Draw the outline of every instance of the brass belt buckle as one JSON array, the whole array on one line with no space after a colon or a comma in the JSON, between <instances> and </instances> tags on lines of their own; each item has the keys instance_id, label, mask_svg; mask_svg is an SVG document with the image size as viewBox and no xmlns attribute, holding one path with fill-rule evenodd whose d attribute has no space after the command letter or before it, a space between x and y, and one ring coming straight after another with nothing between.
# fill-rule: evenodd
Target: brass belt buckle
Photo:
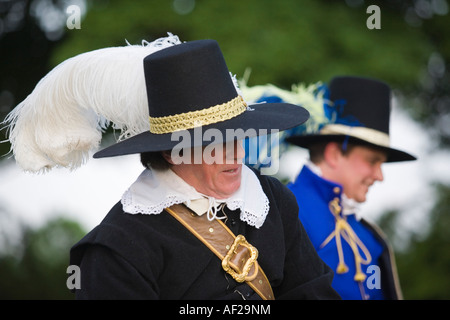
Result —
<instances>
[{"instance_id":1,"label":"brass belt buckle","mask_svg":"<svg viewBox=\"0 0 450 320\"><path fill-rule=\"evenodd\" d=\"M233 243L228 252L222 261L222 265L223 269L233 277L237 282L252 281L257 276L258 270L257 258L258 256L258 251L255 247L248 243L244 236L238 235L235 239ZM230 261L233 255L237 253L236 249L237 249L239 245L243 246L250 250L251 255L249 259L245 263L241 273L238 273L238 268L232 265L230 265ZM248 274L250 271L253 264L255 265L255 271L253 275L249 277Z\"/></svg>"}]
</instances>

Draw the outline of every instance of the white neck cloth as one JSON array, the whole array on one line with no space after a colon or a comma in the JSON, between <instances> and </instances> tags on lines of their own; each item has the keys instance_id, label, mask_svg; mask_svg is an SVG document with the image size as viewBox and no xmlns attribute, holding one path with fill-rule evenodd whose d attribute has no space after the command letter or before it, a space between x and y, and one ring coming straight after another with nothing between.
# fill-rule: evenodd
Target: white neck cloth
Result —
<instances>
[{"instance_id":1,"label":"white neck cloth","mask_svg":"<svg viewBox=\"0 0 450 320\"><path fill-rule=\"evenodd\" d=\"M207 213L209 221L217 218L218 207L224 203L231 210L241 209L240 219L248 224L257 228L262 227L269 210L269 202L255 173L245 165L242 166L242 175L240 188L228 199L216 199L200 193L171 170L161 171L145 169L138 178L123 195L121 201L125 212L131 214L160 214L164 209L173 205L183 203L195 212L200 215Z\"/></svg>"}]
</instances>

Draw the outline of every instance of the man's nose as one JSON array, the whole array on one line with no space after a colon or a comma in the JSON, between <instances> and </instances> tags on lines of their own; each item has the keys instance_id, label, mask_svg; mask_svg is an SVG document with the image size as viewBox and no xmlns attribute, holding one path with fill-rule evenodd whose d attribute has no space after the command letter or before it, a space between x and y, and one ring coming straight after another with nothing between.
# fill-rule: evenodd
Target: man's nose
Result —
<instances>
[{"instance_id":1,"label":"man's nose","mask_svg":"<svg viewBox=\"0 0 450 320\"><path fill-rule=\"evenodd\" d=\"M375 168L374 176L377 181L382 181L384 180L383 171L382 173L382 168L381 164L379 165Z\"/></svg>"},{"instance_id":2,"label":"man's nose","mask_svg":"<svg viewBox=\"0 0 450 320\"><path fill-rule=\"evenodd\" d=\"M243 147L243 143L242 140L236 140L232 142L227 142L226 153L226 159L235 161L240 162L244 159L245 155L245 151Z\"/></svg>"}]
</instances>

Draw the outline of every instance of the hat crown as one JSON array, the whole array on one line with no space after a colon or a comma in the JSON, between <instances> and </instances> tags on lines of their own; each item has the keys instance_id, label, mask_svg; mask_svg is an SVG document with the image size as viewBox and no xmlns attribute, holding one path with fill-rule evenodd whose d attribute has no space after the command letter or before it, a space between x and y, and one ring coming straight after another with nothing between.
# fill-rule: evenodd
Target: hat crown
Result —
<instances>
[{"instance_id":1,"label":"hat crown","mask_svg":"<svg viewBox=\"0 0 450 320\"><path fill-rule=\"evenodd\" d=\"M389 134L389 128L391 92L389 86L383 82L373 79L358 77L344 76L346 77L336 77L332 79L329 86L330 96L330 100L335 104L338 109L342 103L342 112L339 116L338 121L345 122L345 118L356 120L358 124L355 126L360 126L373 129L384 133Z\"/></svg>"},{"instance_id":2,"label":"hat crown","mask_svg":"<svg viewBox=\"0 0 450 320\"><path fill-rule=\"evenodd\" d=\"M283 103L269 103L249 108L244 100L239 94L218 44L215 40L199 40L174 45L145 56L143 63L149 115L149 129L95 153L94 157L98 158L137 153L162 151L183 147L192 147L247 138L257 135L268 134L267 130L285 130L304 123L309 117L309 113L300 106ZM209 129L214 129L214 137L205 134ZM195 129L199 129L200 134L195 134Z\"/></svg>"},{"instance_id":3,"label":"hat crown","mask_svg":"<svg viewBox=\"0 0 450 320\"><path fill-rule=\"evenodd\" d=\"M144 60L144 68L149 109L150 117L159 117L170 116L204 109L225 103L237 97L237 93L218 43L214 40L200 40L179 44L159 51L148 56Z\"/></svg>"}]
</instances>

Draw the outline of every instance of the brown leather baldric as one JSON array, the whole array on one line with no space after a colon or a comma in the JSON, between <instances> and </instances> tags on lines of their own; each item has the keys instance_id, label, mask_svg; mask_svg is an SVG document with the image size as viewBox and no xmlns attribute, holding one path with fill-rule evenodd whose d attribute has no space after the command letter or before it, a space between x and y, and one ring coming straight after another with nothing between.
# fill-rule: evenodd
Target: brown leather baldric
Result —
<instances>
[{"instance_id":1,"label":"brown leather baldric","mask_svg":"<svg viewBox=\"0 0 450 320\"><path fill-rule=\"evenodd\" d=\"M242 235L235 236L229 228L221 221L217 219L210 221L207 219L207 215L198 216L185 206L180 204L164 209L182 224L213 252L222 262L222 267L238 282L246 282L263 300L274 300L274 295L271 286L266 276L256 260L258 252L254 247L250 245Z\"/></svg>"}]
</instances>

